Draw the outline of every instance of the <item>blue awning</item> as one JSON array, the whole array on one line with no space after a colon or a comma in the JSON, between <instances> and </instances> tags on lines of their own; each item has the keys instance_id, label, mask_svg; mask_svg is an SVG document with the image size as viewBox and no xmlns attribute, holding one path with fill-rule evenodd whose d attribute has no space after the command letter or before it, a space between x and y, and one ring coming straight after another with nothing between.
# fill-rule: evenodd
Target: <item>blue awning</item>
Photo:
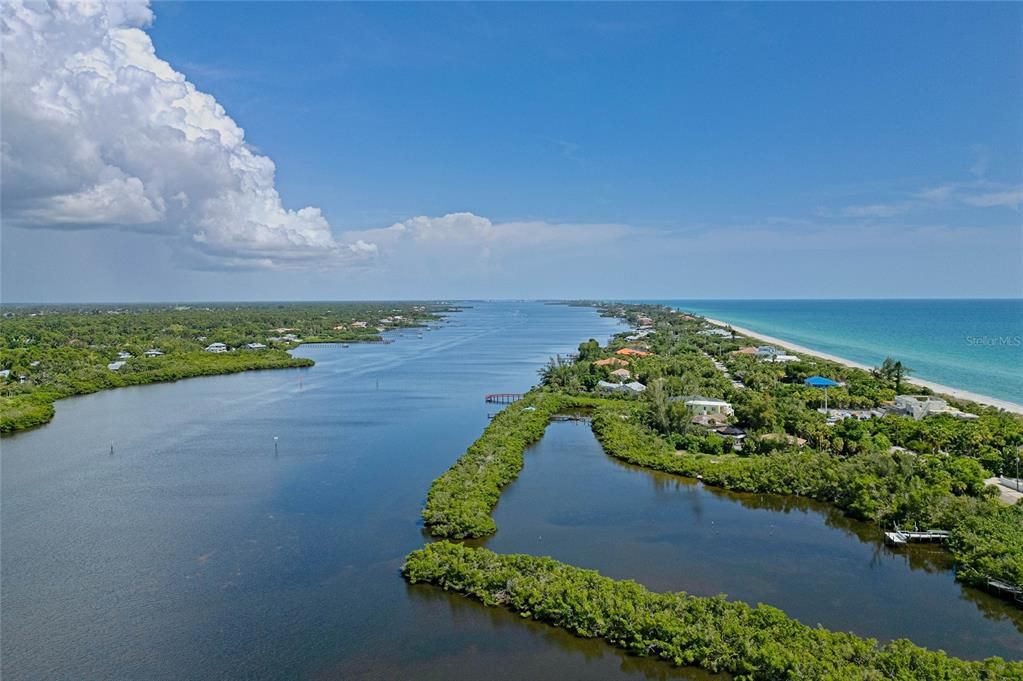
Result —
<instances>
[{"instance_id":1,"label":"blue awning","mask_svg":"<svg viewBox=\"0 0 1023 681\"><path fill-rule=\"evenodd\" d=\"M812 387L818 387L823 388L839 386L840 383L822 376L813 376L804 380L805 384Z\"/></svg>"}]
</instances>

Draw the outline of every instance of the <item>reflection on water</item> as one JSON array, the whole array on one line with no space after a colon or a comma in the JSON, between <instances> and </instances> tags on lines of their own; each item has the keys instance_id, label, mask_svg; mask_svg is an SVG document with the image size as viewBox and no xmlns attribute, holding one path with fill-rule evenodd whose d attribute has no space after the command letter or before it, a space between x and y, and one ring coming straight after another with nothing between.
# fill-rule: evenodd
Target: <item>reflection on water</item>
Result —
<instances>
[{"instance_id":1,"label":"reflection on water","mask_svg":"<svg viewBox=\"0 0 1023 681\"><path fill-rule=\"evenodd\" d=\"M600 642L579 640L561 631L427 587L407 588L398 571L405 554L424 543L418 518L429 483L455 461L487 424L486 392L522 392L536 381L536 370L551 354L572 352L582 338L606 338L616 326L587 309L524 303L477 304L419 339L410 333L390 345L308 346L298 352L318 361L311 369L258 372L115 390L58 402L53 424L3 440L0 450L0 529L3 541L0 617L4 681L47 679L396 679L515 679L704 678L698 673L623 655ZM946 604L964 594L945 571L911 573L905 558L882 552L871 569L873 546L853 536L841 517L778 500L747 501L614 464L595 448L587 427L567 424L553 428L499 506L495 549L547 553L621 577L636 577L650 586L765 600L807 619L839 628L872 630L859 607L882 618L875 592L905 606L906 617L885 622L885 630L962 648L974 635L979 653L1014 649L1021 635L1007 622L986 621L970 601L953 612ZM762 541L771 524L787 539L776 546ZM941 605L912 614L930 594ZM789 503L786 512L768 511L762 503ZM795 587L801 579L821 603ZM895 574L898 593L883 590ZM807 580L807 571L833 576Z\"/></svg>"},{"instance_id":2,"label":"reflection on water","mask_svg":"<svg viewBox=\"0 0 1023 681\"><path fill-rule=\"evenodd\" d=\"M495 513L499 533L483 543L495 551L547 554L571 564L598 569L610 577L635 579L655 591L681 590L700 595L723 593L737 600L775 605L802 622L887 640L906 636L918 644L970 658L997 655L1012 659L1023 659L1023 611L988 594L956 583L948 554L935 546L914 546L895 552L884 545L877 527L845 517L832 506L796 497L735 493L707 487L694 481L625 464L606 456L586 424L555 423L527 454L526 465L518 480L506 489Z\"/></svg>"}]
</instances>

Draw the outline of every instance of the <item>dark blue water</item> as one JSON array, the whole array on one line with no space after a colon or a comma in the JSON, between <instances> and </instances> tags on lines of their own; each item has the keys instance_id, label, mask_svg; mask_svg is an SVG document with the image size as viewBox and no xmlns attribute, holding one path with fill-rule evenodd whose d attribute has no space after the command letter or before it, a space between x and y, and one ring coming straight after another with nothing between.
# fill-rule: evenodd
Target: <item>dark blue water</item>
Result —
<instances>
[{"instance_id":1,"label":"dark blue water","mask_svg":"<svg viewBox=\"0 0 1023 681\"><path fill-rule=\"evenodd\" d=\"M494 407L483 404L483 393L523 391L536 381L536 370L551 354L570 352L586 337L606 338L616 326L588 309L524 303L479 304L418 339L410 332L391 345L303 347L298 352L318 361L311 369L259 372L108 391L59 402L53 424L2 440L0 485L2 676L7 679L478 679L701 678L699 673L625 656L606 646L426 587L408 587L397 572L405 554L425 542L418 517L429 483L449 466L480 433ZM989 637L991 616L1005 626L1005 613L969 599L968 615L954 608L959 628ZM768 601L783 608L804 606L806 592L777 577L778 566L758 578L772 589ZM863 542L840 529L826 529L829 544L814 553L814 564L827 573L846 557L831 547ZM601 515L611 479L558 502ZM650 585L686 587L686 551L672 551L664 555L664 579ZM702 590L731 590L730 562L700 553L710 575ZM806 542L780 536L770 554L805 559ZM616 539L584 531L578 532L609 560L620 552ZM692 489L663 488L666 510L693 496ZM914 591L905 595L907 613L931 595ZM1004 627L977 654L1001 651ZM961 636L945 638L938 626L930 640L951 647ZM525 513L514 533L533 533ZM616 509L637 490L622 486ZM636 518L624 517L619 533L629 531ZM911 570L895 560L886 570ZM750 514L751 528L764 522ZM694 521L680 512L680 525ZM747 522L737 510L733 523Z\"/></svg>"},{"instance_id":2,"label":"dark blue water","mask_svg":"<svg viewBox=\"0 0 1023 681\"><path fill-rule=\"evenodd\" d=\"M814 349L876 367L889 355L913 368L915 376L953 387L1023 404L1023 299L1008 300L877 300L691 301L685 300L655 301L724 321Z\"/></svg>"},{"instance_id":3,"label":"dark blue water","mask_svg":"<svg viewBox=\"0 0 1023 681\"><path fill-rule=\"evenodd\" d=\"M737 600L774 605L803 622L883 640L906 637L918 644L968 658L990 655L1023 660L1023 611L988 594L956 584L948 553L933 545L891 550L883 544L881 532L871 525L846 518L834 507L804 499L771 495L737 494L702 486L695 481L620 463L605 455L588 426L578 423L553 423L542 441L528 452L523 474L505 490L494 517L500 531L485 544L495 551L546 554L570 564L597 569L611 577L636 580L657 591L684 590L704 597L724 593Z\"/></svg>"}]
</instances>

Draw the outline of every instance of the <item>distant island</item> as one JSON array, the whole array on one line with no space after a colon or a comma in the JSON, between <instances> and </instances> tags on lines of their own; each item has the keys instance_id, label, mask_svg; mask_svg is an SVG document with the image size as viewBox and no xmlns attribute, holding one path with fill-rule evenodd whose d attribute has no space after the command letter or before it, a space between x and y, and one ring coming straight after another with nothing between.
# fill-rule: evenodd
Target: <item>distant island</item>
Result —
<instances>
[{"instance_id":1,"label":"distant island","mask_svg":"<svg viewBox=\"0 0 1023 681\"><path fill-rule=\"evenodd\" d=\"M287 351L304 343L336 343L379 342L387 330L421 326L456 308L446 305L395 302L353 303L325 303L59 306L3 305L0 329L0 433L9 433L45 424L53 418L55 400L106 389L253 370L312 366L312 360L293 357Z\"/></svg>"}]
</instances>

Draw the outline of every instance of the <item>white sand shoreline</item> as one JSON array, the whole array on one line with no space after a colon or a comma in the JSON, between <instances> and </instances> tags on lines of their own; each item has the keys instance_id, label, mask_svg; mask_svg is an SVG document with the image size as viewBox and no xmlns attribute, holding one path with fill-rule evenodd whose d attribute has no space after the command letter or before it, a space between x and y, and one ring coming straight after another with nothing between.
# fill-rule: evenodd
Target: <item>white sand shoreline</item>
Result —
<instances>
[{"instance_id":1,"label":"white sand shoreline","mask_svg":"<svg viewBox=\"0 0 1023 681\"><path fill-rule=\"evenodd\" d=\"M761 333L757 332L720 320L704 317L708 322L723 327L728 327L740 334L791 350L800 353L831 361L840 364L869 371L872 367L824 352L818 351ZM935 392L960 400L964 400L995 407L1012 413L1023 414L1023 405L948 386L914 377L910 377L905 381L913 384L927 388Z\"/></svg>"}]
</instances>

